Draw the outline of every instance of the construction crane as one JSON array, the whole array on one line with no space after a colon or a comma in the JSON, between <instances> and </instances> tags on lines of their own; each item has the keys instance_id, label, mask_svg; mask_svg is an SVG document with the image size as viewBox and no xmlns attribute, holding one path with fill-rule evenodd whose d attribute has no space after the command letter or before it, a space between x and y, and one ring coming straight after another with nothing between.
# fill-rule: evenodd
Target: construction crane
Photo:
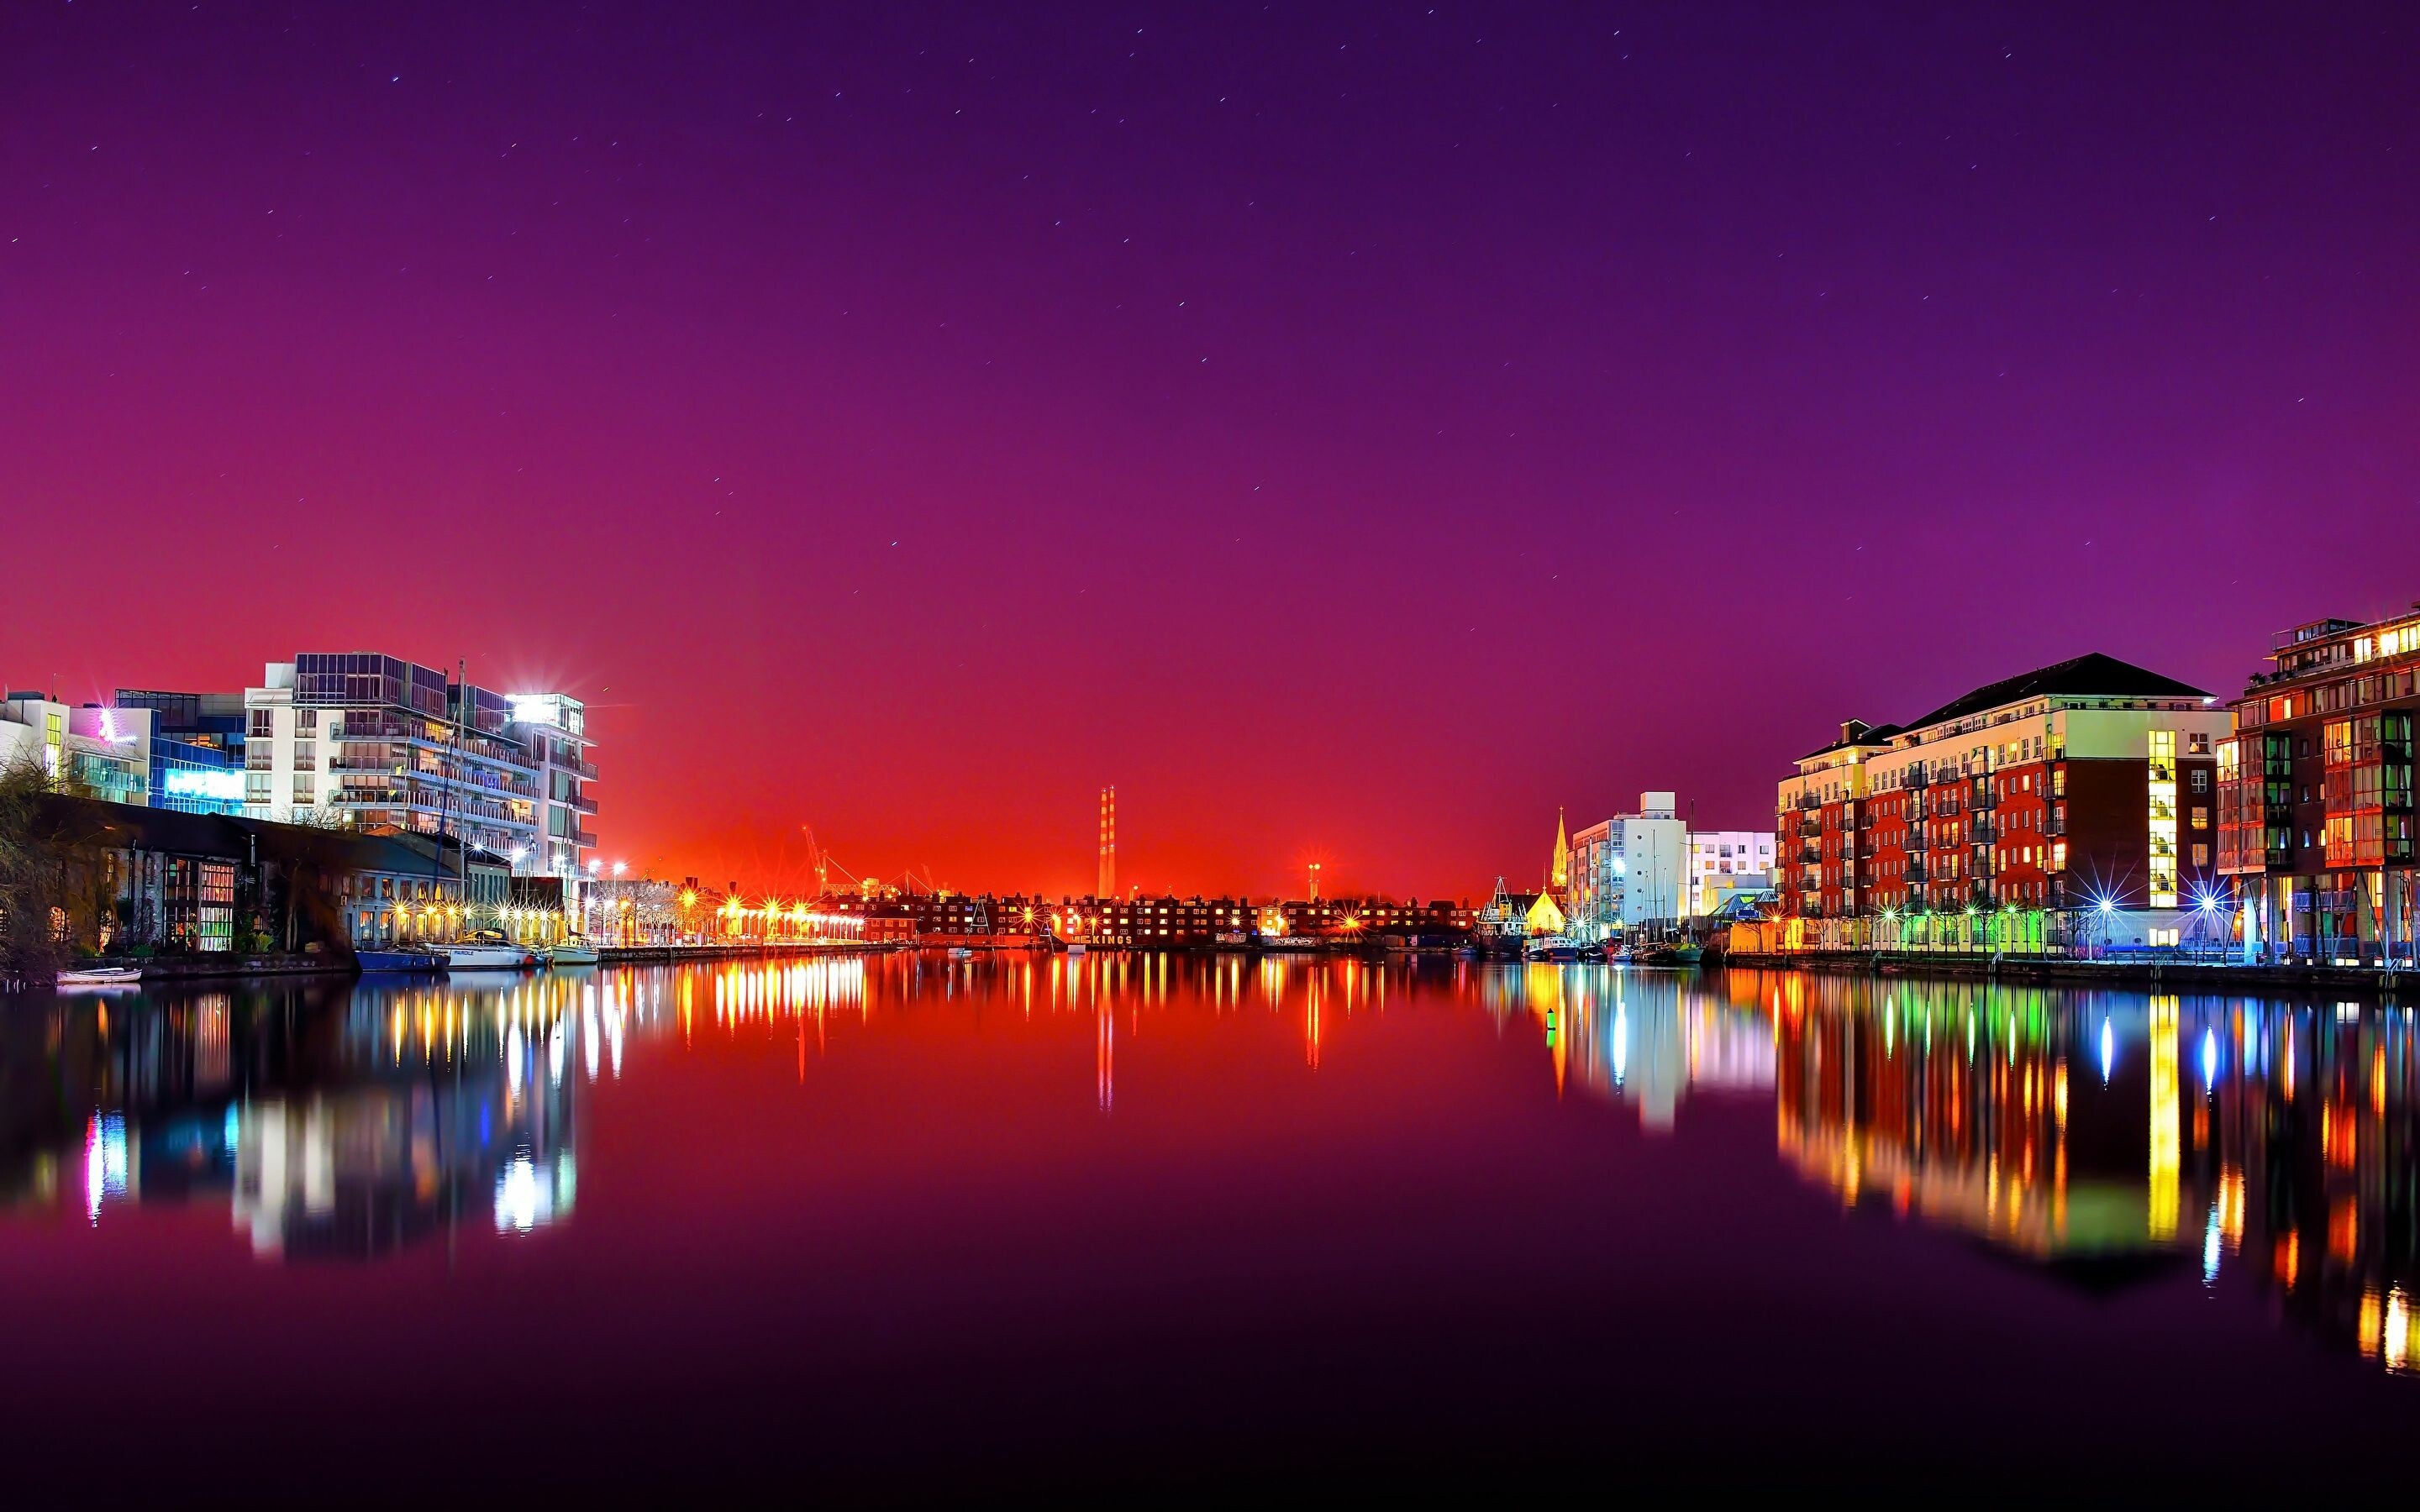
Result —
<instances>
[{"instance_id":1,"label":"construction crane","mask_svg":"<svg viewBox=\"0 0 2420 1512\"><path fill-rule=\"evenodd\" d=\"M820 844L812 825L801 825L807 841L810 863L815 872L817 897L831 896L829 881L830 872L837 869L853 886L862 887L861 879L840 863Z\"/></svg>"},{"instance_id":2,"label":"construction crane","mask_svg":"<svg viewBox=\"0 0 2420 1512\"><path fill-rule=\"evenodd\" d=\"M911 867L894 881L864 878L850 871L820 844L812 825L801 825L801 830L807 841L810 862L815 873L817 896L830 896L830 876L832 872L839 872L861 893L870 888L898 895L914 896L921 892L933 897L943 892L935 880L929 863L920 870Z\"/></svg>"}]
</instances>

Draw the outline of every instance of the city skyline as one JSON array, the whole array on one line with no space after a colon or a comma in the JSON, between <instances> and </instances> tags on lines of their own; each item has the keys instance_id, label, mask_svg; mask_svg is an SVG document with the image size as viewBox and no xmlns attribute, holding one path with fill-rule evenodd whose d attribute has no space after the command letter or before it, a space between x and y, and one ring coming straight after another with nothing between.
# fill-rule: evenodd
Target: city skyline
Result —
<instances>
[{"instance_id":1,"label":"city skyline","mask_svg":"<svg viewBox=\"0 0 2420 1512\"><path fill-rule=\"evenodd\" d=\"M2398 77L2413 18L2383 6L2181 34L2154 15L1547 17L1450 8L1209 17L1102 8L1047 23L966 9L814 18L769 7L690 19L677 50L642 9L604 6L578 24L458 7L402 21L331 11L274 32L209 9L72 6L0 18L0 79L21 104L0 159L25 193L0 223L11 444L0 455L22 561L0 679L82 703L117 687L237 688L296 646L382 647L503 688L560 688L588 701L604 771L603 854L702 878L799 867L806 825L861 872L929 868L954 887L1083 891L1099 787L1123 788L1122 882L1189 891L1292 892L1312 858L1334 888L1465 897L1540 866L1555 809L1585 824L1676 784L1708 828L1760 827L1790 763L1850 717L1948 698L2013 669L2100 652L2233 698L2273 630L2401 609L2412 575L2395 547L2420 476L2410 441L2413 102Z\"/></svg>"}]
</instances>

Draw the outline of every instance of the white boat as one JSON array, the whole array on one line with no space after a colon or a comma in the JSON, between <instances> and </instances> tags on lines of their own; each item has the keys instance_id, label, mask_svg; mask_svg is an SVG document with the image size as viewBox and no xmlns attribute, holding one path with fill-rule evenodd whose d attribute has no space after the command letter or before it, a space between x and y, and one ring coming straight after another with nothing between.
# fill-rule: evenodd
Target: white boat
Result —
<instances>
[{"instance_id":1,"label":"white boat","mask_svg":"<svg viewBox=\"0 0 2420 1512\"><path fill-rule=\"evenodd\" d=\"M597 964L600 958L597 948L582 935L573 934L566 937L551 948L548 953L549 964L556 966L592 964Z\"/></svg>"},{"instance_id":2,"label":"white boat","mask_svg":"<svg viewBox=\"0 0 2420 1512\"><path fill-rule=\"evenodd\" d=\"M57 974L56 984L62 988L91 988L133 986L140 980L141 973L138 967L90 967L62 970Z\"/></svg>"},{"instance_id":3,"label":"white boat","mask_svg":"<svg viewBox=\"0 0 2420 1512\"><path fill-rule=\"evenodd\" d=\"M483 931L460 942L438 948L449 971L469 970L517 970L533 968L540 964L540 958L534 950L504 939L500 932Z\"/></svg>"},{"instance_id":4,"label":"white boat","mask_svg":"<svg viewBox=\"0 0 2420 1512\"><path fill-rule=\"evenodd\" d=\"M1064 947L1066 954L1073 956L1085 954L1087 949L1086 945L1079 941L1069 941Z\"/></svg>"},{"instance_id":5,"label":"white boat","mask_svg":"<svg viewBox=\"0 0 2420 1512\"><path fill-rule=\"evenodd\" d=\"M954 946L948 948L947 958L951 960L971 960L974 953L970 948L962 946Z\"/></svg>"}]
</instances>

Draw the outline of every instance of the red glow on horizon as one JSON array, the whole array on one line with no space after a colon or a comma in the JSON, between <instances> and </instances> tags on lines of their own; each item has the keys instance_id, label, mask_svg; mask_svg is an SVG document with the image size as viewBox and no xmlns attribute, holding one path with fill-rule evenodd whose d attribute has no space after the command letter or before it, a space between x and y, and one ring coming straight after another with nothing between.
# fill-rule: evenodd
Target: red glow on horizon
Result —
<instances>
[{"instance_id":1,"label":"red glow on horizon","mask_svg":"<svg viewBox=\"0 0 2420 1512\"><path fill-rule=\"evenodd\" d=\"M239 688L298 650L370 648L590 701L604 851L649 873L803 893L807 823L862 874L924 872L957 890L1091 890L1097 788L1120 783L1120 890L1292 895L1331 853L1323 892L1469 897L1537 872L1563 807L1577 826L1673 788L1708 828L1765 827L1776 779L1845 717L1895 718L2009 671L2096 649L2229 694L2281 625L2397 609L2419 590L2408 550L2420 294L2402 277L2420 199L2408 165L2411 12L2295 14L2197 36L2193 68L2149 12L1888 23L1821 13L1490 16L1483 26L1392 8L1135 25L1124 12L685 12L672 48L659 12L606 3L566 23L468 4L270 29L207 7L133 23L92 6L27 9L0 24L12 202L0 231L0 409L14 562L0 681L94 699L116 686Z\"/></svg>"}]
</instances>

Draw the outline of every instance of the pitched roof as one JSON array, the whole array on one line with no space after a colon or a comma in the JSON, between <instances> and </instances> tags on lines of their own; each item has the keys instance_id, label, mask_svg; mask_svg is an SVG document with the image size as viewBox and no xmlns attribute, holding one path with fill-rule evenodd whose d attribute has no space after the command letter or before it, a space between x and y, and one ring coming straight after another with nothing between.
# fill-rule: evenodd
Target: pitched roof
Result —
<instances>
[{"instance_id":1,"label":"pitched roof","mask_svg":"<svg viewBox=\"0 0 2420 1512\"><path fill-rule=\"evenodd\" d=\"M225 816L121 804L70 795L45 795L41 806L44 826L51 835L63 839L102 841L114 847L222 858L243 858L247 851L244 835Z\"/></svg>"},{"instance_id":2,"label":"pitched roof","mask_svg":"<svg viewBox=\"0 0 2420 1512\"><path fill-rule=\"evenodd\" d=\"M1983 686L1898 728L1901 731L1915 730L2027 699L2050 696L2138 698L2209 698L2209 692L2100 653L2091 653Z\"/></svg>"},{"instance_id":3,"label":"pitched roof","mask_svg":"<svg viewBox=\"0 0 2420 1512\"><path fill-rule=\"evenodd\" d=\"M45 822L52 834L64 838L106 841L112 847L240 861L306 842L329 861L354 871L405 873L432 872L432 855L398 837L366 835L345 829L322 829L235 816L127 805L67 795L48 795L43 800ZM449 841L443 872L449 878L459 874L459 847Z\"/></svg>"},{"instance_id":4,"label":"pitched roof","mask_svg":"<svg viewBox=\"0 0 2420 1512\"><path fill-rule=\"evenodd\" d=\"M1806 761L1838 750L1857 747L1878 747L1886 745L1891 737L1901 733L1904 727L1885 724L1882 726L1866 728L1857 732L1854 737L1837 740L1802 755L1797 760Z\"/></svg>"}]
</instances>

